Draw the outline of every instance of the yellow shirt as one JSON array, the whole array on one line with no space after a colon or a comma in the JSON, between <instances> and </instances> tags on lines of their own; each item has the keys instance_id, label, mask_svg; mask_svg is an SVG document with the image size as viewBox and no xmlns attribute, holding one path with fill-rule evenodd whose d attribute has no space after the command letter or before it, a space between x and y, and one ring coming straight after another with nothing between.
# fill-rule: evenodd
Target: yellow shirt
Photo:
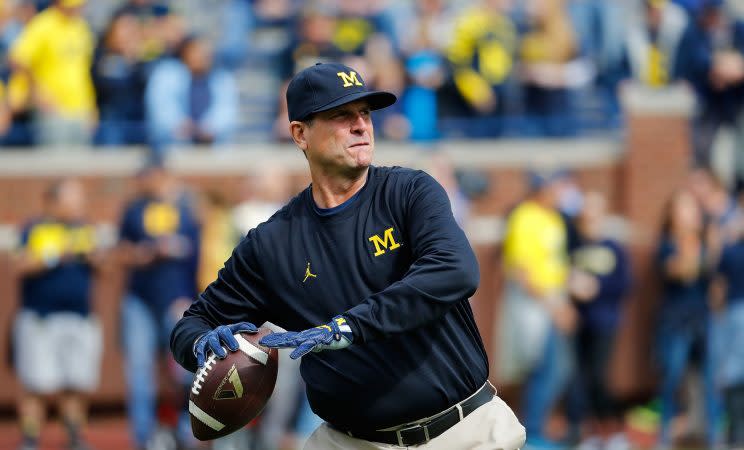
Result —
<instances>
[{"instance_id":1,"label":"yellow shirt","mask_svg":"<svg viewBox=\"0 0 744 450\"><path fill-rule=\"evenodd\" d=\"M452 42L447 52L448 59L459 69L468 69L475 72L491 85L498 85L504 82L511 72L513 67L513 57L517 42L517 33L515 27L509 18L501 14L477 8L468 9L457 19Z\"/></svg>"},{"instance_id":2,"label":"yellow shirt","mask_svg":"<svg viewBox=\"0 0 744 450\"><path fill-rule=\"evenodd\" d=\"M67 16L54 7L50 7L37 15L31 20L10 49L10 60L28 69L35 82L38 95L52 104L59 116L74 119L89 119L95 116L95 95L90 72L94 47L94 37L84 18Z\"/></svg>"},{"instance_id":3,"label":"yellow shirt","mask_svg":"<svg viewBox=\"0 0 744 450\"><path fill-rule=\"evenodd\" d=\"M565 225L559 213L555 211L544 207L533 201L524 201L511 214L508 219L503 251L505 268L508 272L520 270L525 274L530 284L543 294L547 294L564 291L565 284L569 270L566 242L567 238Z\"/></svg>"}]
</instances>

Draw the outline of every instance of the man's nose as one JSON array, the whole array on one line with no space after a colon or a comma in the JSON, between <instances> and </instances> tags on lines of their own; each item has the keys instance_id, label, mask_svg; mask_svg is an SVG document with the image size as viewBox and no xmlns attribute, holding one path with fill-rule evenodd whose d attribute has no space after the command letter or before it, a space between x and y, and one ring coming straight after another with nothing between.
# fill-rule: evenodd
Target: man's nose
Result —
<instances>
[{"instance_id":1,"label":"man's nose","mask_svg":"<svg viewBox=\"0 0 744 450\"><path fill-rule=\"evenodd\" d=\"M361 134L368 129L368 123L366 117L360 113L357 113L352 119L351 126L351 130L353 133L357 133Z\"/></svg>"}]
</instances>

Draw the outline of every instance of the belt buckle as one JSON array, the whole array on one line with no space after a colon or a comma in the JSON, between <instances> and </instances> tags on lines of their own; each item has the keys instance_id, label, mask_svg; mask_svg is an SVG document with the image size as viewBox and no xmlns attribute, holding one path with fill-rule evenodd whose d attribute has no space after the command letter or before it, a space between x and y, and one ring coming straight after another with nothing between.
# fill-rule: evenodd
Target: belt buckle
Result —
<instances>
[{"instance_id":1,"label":"belt buckle","mask_svg":"<svg viewBox=\"0 0 744 450\"><path fill-rule=\"evenodd\" d=\"M431 439L429 435L428 424L419 424L400 429L395 431L396 436L399 446L404 447L412 444L404 444L402 434L402 432L412 430L419 428L423 428L425 440L421 443L414 444L412 445L418 445L428 443Z\"/></svg>"}]
</instances>

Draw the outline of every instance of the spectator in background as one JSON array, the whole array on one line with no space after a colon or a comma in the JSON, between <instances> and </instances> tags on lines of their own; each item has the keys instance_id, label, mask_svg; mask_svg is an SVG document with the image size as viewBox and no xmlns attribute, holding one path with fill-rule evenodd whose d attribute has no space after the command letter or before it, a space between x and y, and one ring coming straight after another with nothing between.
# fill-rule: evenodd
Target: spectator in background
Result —
<instances>
[{"instance_id":1,"label":"spectator in background","mask_svg":"<svg viewBox=\"0 0 744 450\"><path fill-rule=\"evenodd\" d=\"M146 114L151 143L159 150L175 143L208 145L225 143L229 141L234 131L238 110L237 87L234 79L231 74L213 66L212 47L204 38L193 36L183 41L177 53L178 58L169 58L159 62L153 70L146 87L145 96Z\"/></svg>"},{"instance_id":2,"label":"spectator in background","mask_svg":"<svg viewBox=\"0 0 744 450\"><path fill-rule=\"evenodd\" d=\"M246 62L251 46L251 36L256 26L256 20L253 3L245 0L228 0L223 4L220 16L221 29L216 46L216 60L219 65L231 69L239 68Z\"/></svg>"},{"instance_id":3,"label":"spectator in background","mask_svg":"<svg viewBox=\"0 0 744 450\"><path fill-rule=\"evenodd\" d=\"M452 37L454 23L452 19L453 12L440 0L418 0L413 10L408 13L401 13L400 26L405 28L399 31L401 51L404 57L404 68L409 82L400 103L411 129L410 139L416 141L431 141L439 136L437 121L438 114L437 93L444 83L448 72L447 62L444 55Z\"/></svg>"},{"instance_id":4,"label":"spectator in background","mask_svg":"<svg viewBox=\"0 0 744 450\"><path fill-rule=\"evenodd\" d=\"M172 56L179 45L186 36L186 27L184 18L172 12L167 3L156 0L127 0L115 13L115 15L127 14L138 18L141 30L141 58L145 61L152 61Z\"/></svg>"},{"instance_id":5,"label":"spectator in background","mask_svg":"<svg viewBox=\"0 0 744 450\"><path fill-rule=\"evenodd\" d=\"M712 147L716 135L722 126L732 126L738 131L743 128L738 124L744 97L744 24L732 17L728 16L724 10L723 0L704 0L682 37L677 62L680 72L694 87L698 95L698 110L693 120L694 164L704 166L710 166ZM736 176L739 181L744 177L744 151L741 147L744 143L744 139L737 137Z\"/></svg>"},{"instance_id":6,"label":"spectator in background","mask_svg":"<svg viewBox=\"0 0 744 450\"><path fill-rule=\"evenodd\" d=\"M0 76L3 80L3 103L7 109L6 113L9 117L2 117L3 124L7 119L9 123L7 128L3 128L1 143L8 146L29 146L33 144L32 116L27 104L28 96L28 84L26 79L18 73L11 77L11 69L8 58L3 58L0 64ZM5 2L3 20L0 35L0 44L3 54L7 54L13 43L26 25L38 12L35 2L22 1L15 3Z\"/></svg>"},{"instance_id":7,"label":"spectator in background","mask_svg":"<svg viewBox=\"0 0 744 450\"><path fill-rule=\"evenodd\" d=\"M657 264L663 284L662 302L656 329L658 333L658 352L662 370L661 391L661 418L659 444L665 448L672 446L671 423L678 410L677 394L696 350L700 351L703 370L704 394L706 400L707 440L712 449L720 444L720 413L713 381L714 371L709 338L709 310L707 293L710 271L712 264L706 251L702 212L694 196L687 189L675 192L665 208L661 237L657 253Z\"/></svg>"},{"instance_id":8,"label":"spectator in background","mask_svg":"<svg viewBox=\"0 0 744 450\"><path fill-rule=\"evenodd\" d=\"M378 0L368 0L366 1L337 1L336 25L333 35L333 43L345 54L350 54L358 56L365 54L367 44L373 36L387 40L393 46L393 38L395 34L393 22L385 7L386 2Z\"/></svg>"},{"instance_id":9,"label":"spectator in background","mask_svg":"<svg viewBox=\"0 0 744 450\"><path fill-rule=\"evenodd\" d=\"M65 180L52 184L44 195L44 216L29 223L23 229L20 249L12 265L21 279L21 307L14 323L14 344L15 366L20 381L25 391L20 397L18 414L23 440L20 450L37 450L47 402L54 396L58 397L61 418L68 432L70 450L83 450L88 448L80 435L87 418L85 395L96 389L99 381L102 341L101 328L91 309L93 270L101 264L101 256L94 228L85 222L85 194L81 184L74 180Z\"/></svg>"},{"instance_id":10,"label":"spectator in background","mask_svg":"<svg viewBox=\"0 0 744 450\"><path fill-rule=\"evenodd\" d=\"M13 144L8 138L12 128L12 112L9 104L8 93L6 84L0 81L0 141L9 144Z\"/></svg>"},{"instance_id":11,"label":"spectator in background","mask_svg":"<svg viewBox=\"0 0 744 450\"><path fill-rule=\"evenodd\" d=\"M346 54L334 43L334 34L336 27L336 18L333 10L328 6L315 1L302 9L291 44L289 45L281 58L280 76L283 81L280 91L279 105L274 126L274 133L277 138L286 141L290 140L288 122L288 117L285 92L290 78L296 73L316 63L335 62L342 60Z\"/></svg>"},{"instance_id":12,"label":"spectator in background","mask_svg":"<svg viewBox=\"0 0 744 450\"><path fill-rule=\"evenodd\" d=\"M140 60L142 39L141 30L135 16L123 12L113 16L97 48L93 68L93 79L96 90L100 121L94 142L99 145L128 145L145 143L144 106L145 70Z\"/></svg>"},{"instance_id":13,"label":"spectator in background","mask_svg":"<svg viewBox=\"0 0 744 450\"><path fill-rule=\"evenodd\" d=\"M315 63L337 61L346 54L334 43L334 35L337 23L334 11L328 6L316 2L308 5L301 11L292 41L283 58L281 77L286 80L290 79L294 74Z\"/></svg>"},{"instance_id":14,"label":"spectator in background","mask_svg":"<svg viewBox=\"0 0 744 450\"><path fill-rule=\"evenodd\" d=\"M546 435L544 428L550 413L565 390L572 370L572 357L570 338L575 329L577 316L575 309L568 300L566 284L569 272L566 229L563 219L557 210L559 195L561 172L544 173L533 172L529 174L531 191L527 199L519 204L508 216L503 247L503 261L506 279L506 288L500 328L501 355L501 380L508 382L525 381L522 406L523 422L527 430L528 445L539 447L553 445Z\"/></svg>"},{"instance_id":15,"label":"spectator in background","mask_svg":"<svg viewBox=\"0 0 744 450\"><path fill-rule=\"evenodd\" d=\"M580 450L604 449L609 450L631 449L623 433L623 410L609 387L610 365L621 317L624 298L630 287L630 265L626 251L619 242L606 236L604 232L607 212L606 198L598 192L587 192L584 197L583 207L577 218L579 242L571 254L572 270L568 285L570 294L577 306L579 314L579 324L576 341L577 369L576 373L583 391L582 400L588 406L589 436L579 445Z\"/></svg>"},{"instance_id":16,"label":"spectator in background","mask_svg":"<svg viewBox=\"0 0 744 450\"><path fill-rule=\"evenodd\" d=\"M498 136L504 131L503 117L506 112L507 100L507 82L513 71L517 41L517 30L508 15L512 0L480 0L476 5L464 11L456 20L453 38L447 53L452 72L447 84L440 91L441 117L488 118L495 120L467 120L457 124L468 137Z\"/></svg>"},{"instance_id":17,"label":"spectator in background","mask_svg":"<svg viewBox=\"0 0 744 450\"><path fill-rule=\"evenodd\" d=\"M715 283L721 285L717 306L721 311L723 318L723 326L718 353L719 357L716 381L721 390L729 425L727 443L733 449L744 448L744 346L740 343L744 342L744 276L744 233L744 223L739 216L737 223L738 235L724 246L718 267Z\"/></svg>"},{"instance_id":18,"label":"spectator in background","mask_svg":"<svg viewBox=\"0 0 744 450\"><path fill-rule=\"evenodd\" d=\"M699 167L690 172L688 183L691 191L696 197L703 210L706 222L714 227L721 235L723 245L739 239L741 222L744 212L726 187L722 180L709 168Z\"/></svg>"},{"instance_id":19,"label":"spectator in background","mask_svg":"<svg viewBox=\"0 0 744 450\"><path fill-rule=\"evenodd\" d=\"M362 57L350 56L343 59L343 63L357 69L370 89L391 92L400 98L403 94L406 82L404 69L400 60L395 53L390 40L380 35L374 35L366 44L365 53ZM398 140L408 139L411 133L410 123L403 112L402 106L396 103L390 107L375 112L372 116L374 126L379 132L378 137L383 139Z\"/></svg>"},{"instance_id":20,"label":"spectator in background","mask_svg":"<svg viewBox=\"0 0 744 450\"><path fill-rule=\"evenodd\" d=\"M450 201L453 215L457 223L463 230L467 230L467 224L469 220L471 207L470 201L460 187L458 181L454 163L450 157L443 153L434 153L429 156L427 163L428 167L426 171L444 188Z\"/></svg>"},{"instance_id":21,"label":"spectator in background","mask_svg":"<svg viewBox=\"0 0 744 450\"><path fill-rule=\"evenodd\" d=\"M580 55L584 56L593 62L597 72L597 80L601 85L612 80L617 81L616 73L621 62L626 34L626 23L628 10L632 8L628 0L568 0L567 7L575 34ZM645 0L633 0L640 3Z\"/></svg>"},{"instance_id":22,"label":"spectator in background","mask_svg":"<svg viewBox=\"0 0 744 450\"><path fill-rule=\"evenodd\" d=\"M668 0L642 0L637 10L638 14L631 16L627 23L628 32L626 36L624 62L624 73L629 77L651 87L664 87L679 78L679 70L676 65L682 37L688 24L688 18L683 8Z\"/></svg>"},{"instance_id":23,"label":"spectator in background","mask_svg":"<svg viewBox=\"0 0 744 450\"><path fill-rule=\"evenodd\" d=\"M241 236L245 236L250 230L273 215L291 196L291 179L287 171L277 165L264 165L259 172L244 181L241 186L238 204L234 207L232 212L233 220Z\"/></svg>"},{"instance_id":24,"label":"spectator in background","mask_svg":"<svg viewBox=\"0 0 744 450\"><path fill-rule=\"evenodd\" d=\"M34 110L34 119L40 143L46 145L87 145L92 130L97 120L94 89L90 74L94 45L94 37L81 13L86 0L56 0L52 6L41 12L31 20L12 46L9 56L12 67L23 79L27 87L27 105Z\"/></svg>"},{"instance_id":25,"label":"spectator in background","mask_svg":"<svg viewBox=\"0 0 744 450\"><path fill-rule=\"evenodd\" d=\"M128 383L128 412L135 445L142 449L152 448L158 425L155 414L157 385L159 376L158 364L162 349L167 348L170 331L196 293L196 270L199 252L199 230L196 218L173 177L161 166L156 163L145 168L138 178L139 194L124 210L120 228L120 252L122 260L129 270L127 292L121 306L121 326L126 378ZM187 385L181 396L185 405ZM187 436L183 433L176 436L183 441ZM176 379L176 385L184 380Z\"/></svg>"},{"instance_id":26,"label":"spectator in background","mask_svg":"<svg viewBox=\"0 0 744 450\"><path fill-rule=\"evenodd\" d=\"M297 13L301 6L293 0L254 0L250 5L255 21L255 27L251 35L250 53L258 57L266 66L267 71L280 79L285 79L287 70L284 62L287 58L288 48L292 47L298 23Z\"/></svg>"},{"instance_id":27,"label":"spectator in background","mask_svg":"<svg viewBox=\"0 0 744 450\"><path fill-rule=\"evenodd\" d=\"M525 93L525 107L528 118L528 126L535 127L537 134L543 136L567 136L575 133L576 127L570 88L576 83L578 76L570 70L570 62L579 54L575 35L563 0L531 0L528 4L528 11L531 27L523 37L520 48L521 68L520 73Z\"/></svg>"}]
</instances>

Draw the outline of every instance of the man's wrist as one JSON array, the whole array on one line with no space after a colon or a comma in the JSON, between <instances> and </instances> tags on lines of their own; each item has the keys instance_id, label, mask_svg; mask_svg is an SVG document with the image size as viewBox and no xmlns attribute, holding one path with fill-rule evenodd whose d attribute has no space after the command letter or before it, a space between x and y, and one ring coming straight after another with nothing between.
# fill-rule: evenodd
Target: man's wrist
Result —
<instances>
[{"instance_id":1,"label":"man's wrist","mask_svg":"<svg viewBox=\"0 0 744 450\"><path fill-rule=\"evenodd\" d=\"M199 341L206 333L201 333L203 334L198 335L196 339L194 341L192 345L192 352L195 357L197 356L196 353L196 346Z\"/></svg>"}]
</instances>

